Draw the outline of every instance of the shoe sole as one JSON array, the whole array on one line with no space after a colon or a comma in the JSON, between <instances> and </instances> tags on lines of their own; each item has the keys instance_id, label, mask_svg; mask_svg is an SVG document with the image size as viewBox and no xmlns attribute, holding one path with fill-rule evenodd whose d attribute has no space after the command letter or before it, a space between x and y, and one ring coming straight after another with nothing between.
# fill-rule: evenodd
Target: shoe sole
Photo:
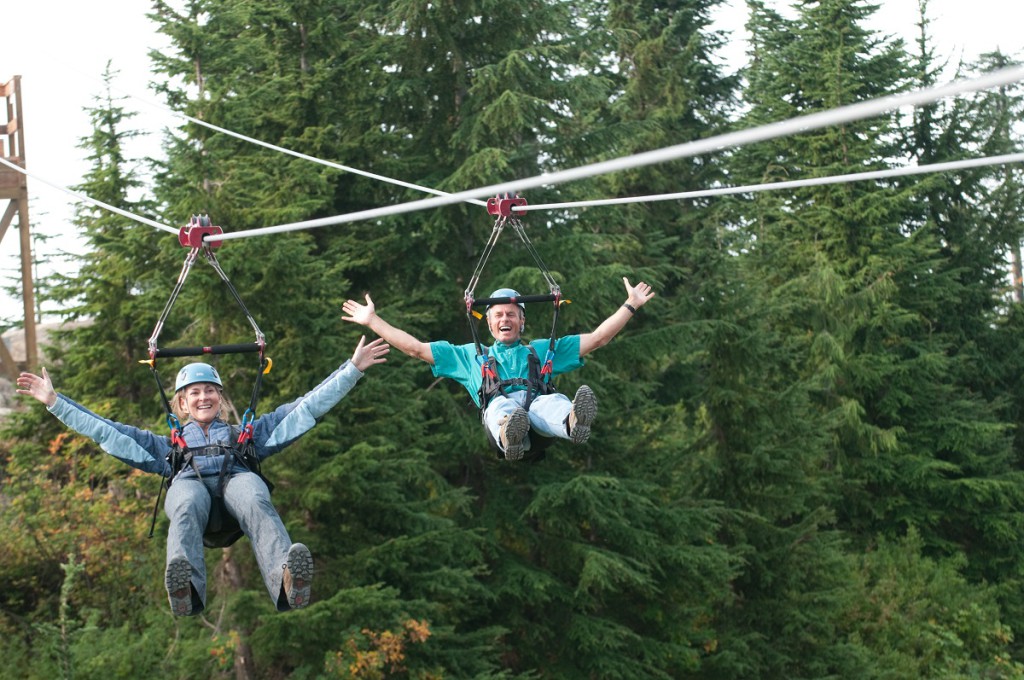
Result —
<instances>
[{"instance_id":1,"label":"shoe sole","mask_svg":"<svg viewBox=\"0 0 1024 680\"><path fill-rule=\"evenodd\" d=\"M506 445L504 453L507 460L521 460L524 454L524 439L529 429L529 417L527 412L521 408L517 408L508 418L504 428Z\"/></svg>"},{"instance_id":2,"label":"shoe sole","mask_svg":"<svg viewBox=\"0 0 1024 680\"><path fill-rule=\"evenodd\" d=\"M286 594L289 606L294 609L303 608L309 604L311 593L311 584L314 573L314 565L312 556L307 547L302 544L295 544L289 551L286 563L286 567L291 577L291 587Z\"/></svg>"},{"instance_id":3,"label":"shoe sole","mask_svg":"<svg viewBox=\"0 0 1024 680\"><path fill-rule=\"evenodd\" d=\"M573 444L581 444L587 441L591 432L591 426L597 414L597 401L592 389L585 385L579 388L573 401L573 412L576 421L570 433L570 439Z\"/></svg>"},{"instance_id":4,"label":"shoe sole","mask_svg":"<svg viewBox=\"0 0 1024 680\"><path fill-rule=\"evenodd\" d=\"M188 616L192 614L192 594L191 581L192 567L185 557L175 557L167 565L165 575L165 583L172 613L177 616Z\"/></svg>"}]
</instances>

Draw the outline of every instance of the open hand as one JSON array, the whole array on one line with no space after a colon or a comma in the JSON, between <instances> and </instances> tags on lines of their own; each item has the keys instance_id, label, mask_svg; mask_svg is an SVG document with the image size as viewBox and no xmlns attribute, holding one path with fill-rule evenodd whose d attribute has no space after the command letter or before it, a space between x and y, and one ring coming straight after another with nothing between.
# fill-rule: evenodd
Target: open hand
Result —
<instances>
[{"instance_id":1,"label":"open hand","mask_svg":"<svg viewBox=\"0 0 1024 680\"><path fill-rule=\"evenodd\" d=\"M375 315L375 306L368 292L365 296L366 304L364 305L350 299L343 303L342 308L343 312L349 316L342 316L342 320L348 321L364 325L369 325Z\"/></svg>"},{"instance_id":2,"label":"open hand","mask_svg":"<svg viewBox=\"0 0 1024 680\"><path fill-rule=\"evenodd\" d=\"M627 277L623 277L623 281L626 289L628 298L626 303L635 308L639 308L656 295L650 285L643 282L638 282L636 286L632 286Z\"/></svg>"},{"instance_id":3,"label":"open hand","mask_svg":"<svg viewBox=\"0 0 1024 680\"><path fill-rule=\"evenodd\" d=\"M21 372L17 379L17 393L33 397L48 407L52 407L56 402L57 396L45 367L41 370L42 376L27 372Z\"/></svg>"},{"instance_id":4,"label":"open hand","mask_svg":"<svg viewBox=\"0 0 1024 680\"><path fill-rule=\"evenodd\" d=\"M372 365L386 362L386 356L390 351L390 346L382 338L377 338L369 343L365 343L365 336L361 336L360 340L352 356L351 362L361 371L364 371Z\"/></svg>"}]
</instances>

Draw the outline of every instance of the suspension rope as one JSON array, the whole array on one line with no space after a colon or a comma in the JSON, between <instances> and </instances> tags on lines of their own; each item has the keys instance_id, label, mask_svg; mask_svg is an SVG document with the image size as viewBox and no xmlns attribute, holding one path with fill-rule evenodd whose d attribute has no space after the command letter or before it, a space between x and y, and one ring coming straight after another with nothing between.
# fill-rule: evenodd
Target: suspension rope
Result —
<instances>
[{"instance_id":1,"label":"suspension rope","mask_svg":"<svg viewBox=\"0 0 1024 680\"><path fill-rule=\"evenodd\" d=\"M439 196L449 196L449 193L412 183L388 177L323 159L263 141L210 123L181 112L172 110L152 100L139 96L121 88L105 83L111 89L164 113L227 136L303 160L364 177L414 190ZM483 200L469 199L464 202L482 206L487 205Z\"/></svg>"},{"instance_id":2,"label":"suspension rope","mask_svg":"<svg viewBox=\"0 0 1024 680\"><path fill-rule=\"evenodd\" d=\"M28 177L41 182L73 197L82 202L91 204L127 218L166 232L177 235L180 230L124 210L72 190L68 188L29 172L20 166L0 156L0 164L12 169Z\"/></svg>"},{"instance_id":3,"label":"suspension rope","mask_svg":"<svg viewBox=\"0 0 1024 680\"><path fill-rule=\"evenodd\" d=\"M506 223L505 217L500 216L496 220L487 243L484 248L470 279L464 294L468 302L471 301L483 270L496 243Z\"/></svg>"},{"instance_id":4,"label":"suspension rope","mask_svg":"<svg viewBox=\"0 0 1024 680\"><path fill-rule=\"evenodd\" d=\"M192 248L190 252L185 259L174 288L160 315L148 342L148 346L151 357L155 358L155 352L157 348L157 343L159 335L163 328L170 311L180 292L191 269L195 262L200 248Z\"/></svg>"},{"instance_id":5,"label":"suspension rope","mask_svg":"<svg viewBox=\"0 0 1024 680\"><path fill-rule=\"evenodd\" d=\"M556 282L533 244L527 236L523 225L517 216L510 216L509 220L512 227L525 245L527 250L533 258L545 281L552 295L560 295L560 288Z\"/></svg>"},{"instance_id":6,"label":"suspension rope","mask_svg":"<svg viewBox=\"0 0 1024 680\"><path fill-rule=\"evenodd\" d=\"M524 244L528 252L534 260L552 295L560 295L560 288L544 263L539 253L528 237L521 220L514 216L499 215L496 219L489 239L482 252L464 293L468 314L474 302L475 290L489 257L493 250L501 233L506 225L510 226Z\"/></svg>"},{"instance_id":7,"label":"suspension rope","mask_svg":"<svg viewBox=\"0 0 1024 680\"><path fill-rule=\"evenodd\" d=\"M566 208L578 208L687 199L749 193L851 182L867 180L926 174L989 166L1024 162L1024 153L1015 153L996 156L905 167L796 180L792 180L733 187L723 187L674 193L609 199L601 199L547 204L514 206L513 210L517 212Z\"/></svg>"},{"instance_id":8,"label":"suspension rope","mask_svg":"<svg viewBox=\"0 0 1024 680\"><path fill-rule=\"evenodd\" d=\"M385 207L365 210L341 215L237 232L206 236L207 241L220 241L329 226L408 213L462 202L468 199L510 193L545 185L554 185L583 178L695 156L715 151L864 119L900 108L930 103L942 98L1012 83L1024 79L1024 65L995 71L977 78L958 81L944 85L879 98L747 129L628 156L510 182L505 182L435 198L423 199Z\"/></svg>"}]
</instances>

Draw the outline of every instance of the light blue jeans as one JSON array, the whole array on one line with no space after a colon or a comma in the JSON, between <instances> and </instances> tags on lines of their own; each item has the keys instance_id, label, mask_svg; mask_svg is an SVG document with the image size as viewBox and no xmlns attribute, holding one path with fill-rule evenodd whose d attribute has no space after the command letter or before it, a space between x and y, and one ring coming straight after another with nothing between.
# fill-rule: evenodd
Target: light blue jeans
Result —
<instances>
[{"instance_id":1,"label":"light blue jeans","mask_svg":"<svg viewBox=\"0 0 1024 680\"><path fill-rule=\"evenodd\" d=\"M549 437L569 438L566 426L566 419L572 409L572 401L565 395L558 393L536 396L532 402L529 409L530 431ZM500 428L505 416L510 414L525 402L527 395L525 390L511 392L508 396L498 394L490 402L484 412L483 418L485 426L500 445ZM524 451L530 450L529 433L524 440Z\"/></svg>"},{"instance_id":2,"label":"light blue jeans","mask_svg":"<svg viewBox=\"0 0 1024 680\"><path fill-rule=\"evenodd\" d=\"M289 536L272 502L266 485L254 472L240 472L225 479L224 498L226 508L239 522L241 528L250 541L266 587L276 607L282 587L283 569L291 543ZM193 569L191 582L204 608L206 603L206 572L202 536L206 526L214 493L219 482L217 475L200 479L193 478L177 479L171 485L166 495L165 512L170 521L168 532L166 553L168 562L176 556L184 555Z\"/></svg>"}]
</instances>

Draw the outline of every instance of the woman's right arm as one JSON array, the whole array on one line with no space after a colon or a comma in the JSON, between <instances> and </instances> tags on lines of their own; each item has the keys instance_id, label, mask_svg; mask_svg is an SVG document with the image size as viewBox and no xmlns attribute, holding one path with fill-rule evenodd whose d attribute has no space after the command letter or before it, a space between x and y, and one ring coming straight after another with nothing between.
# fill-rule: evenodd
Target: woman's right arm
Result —
<instances>
[{"instance_id":1,"label":"woman's right arm","mask_svg":"<svg viewBox=\"0 0 1024 680\"><path fill-rule=\"evenodd\" d=\"M104 418L65 396L56 394L45 368L41 376L29 373L21 373L17 380L17 392L33 397L45 405L50 412L69 428L96 441L106 453L138 469L167 476L171 470L165 456L170 449L168 439L147 431Z\"/></svg>"}]
</instances>

